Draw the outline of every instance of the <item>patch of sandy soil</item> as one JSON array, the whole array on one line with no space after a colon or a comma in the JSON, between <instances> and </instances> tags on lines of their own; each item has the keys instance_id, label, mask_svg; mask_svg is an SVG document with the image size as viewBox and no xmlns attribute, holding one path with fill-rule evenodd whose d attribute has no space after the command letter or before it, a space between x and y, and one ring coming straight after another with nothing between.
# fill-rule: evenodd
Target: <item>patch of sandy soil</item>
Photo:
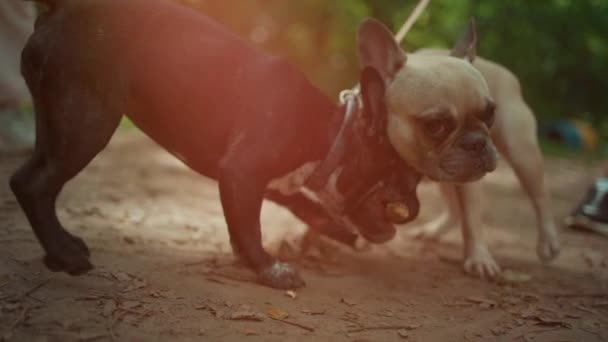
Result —
<instances>
[{"instance_id":1,"label":"patch of sandy soil","mask_svg":"<svg viewBox=\"0 0 608 342\"><path fill-rule=\"evenodd\" d=\"M494 341L605 341L608 337L608 238L562 229L563 254L550 266L540 265L535 256L535 220L531 207L510 170L504 166L484 180L487 189L486 232L493 253L510 276L500 281L483 281L465 275L460 267L461 243L458 231L451 232L440 244L430 244L406 239L406 230L439 215L443 207L434 187L425 184L420 191L423 206L420 220L401 229L400 235L391 243L358 253L333 246L300 261L307 287L290 293L257 285L253 274L233 261L215 182L196 175L141 135L121 132L94 162L66 187L57 206L60 217L67 228L85 239L91 248L95 270L79 278L48 272L41 263L41 250L7 185L8 175L23 162L23 157L0 156L0 340L11 341ZM583 165L561 160L548 160L546 169L548 188L557 220L561 219L580 198L592 175ZM266 245L276 252L282 239L296 239L305 227L284 210L268 202L264 208L262 220Z\"/></svg>"}]
</instances>

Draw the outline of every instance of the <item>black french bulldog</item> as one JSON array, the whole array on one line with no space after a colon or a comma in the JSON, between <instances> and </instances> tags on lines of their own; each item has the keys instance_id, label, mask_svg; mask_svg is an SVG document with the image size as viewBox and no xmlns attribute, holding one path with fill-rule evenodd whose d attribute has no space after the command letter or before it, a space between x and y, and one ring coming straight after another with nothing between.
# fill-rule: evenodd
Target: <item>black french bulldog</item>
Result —
<instances>
[{"instance_id":1,"label":"black french bulldog","mask_svg":"<svg viewBox=\"0 0 608 342\"><path fill-rule=\"evenodd\" d=\"M33 97L36 115L36 146L34 154L11 178L10 185L46 253L44 261L49 269L79 276L92 268L86 243L63 228L55 213L55 201L65 183L81 171L107 144L125 113L141 130L195 171L218 180L221 200L234 251L258 274L262 283L275 288L296 288L304 285L295 268L272 257L262 248L259 217L263 199L268 198L286 206L307 222L339 219L356 227L369 227L361 231L369 240L381 242L393 237L394 228L383 212L386 201L409 200L410 217L416 214L415 188L418 179L404 166L386 138L386 121L384 103L370 103L370 93L384 94L384 82L373 68L362 70L361 83L363 107L348 119L343 115L344 108L331 101L309 82L305 76L283 59L262 53L209 18L173 2L162 0L43 0L49 9L38 17L35 30L22 53L22 72ZM311 176L323 179L313 192L321 201L314 201L299 191ZM320 164L327 168L326 157L332 160L327 174L317 173ZM342 232L333 238L346 241L353 237ZM328 203L339 206L328 209Z\"/></svg>"}]
</instances>

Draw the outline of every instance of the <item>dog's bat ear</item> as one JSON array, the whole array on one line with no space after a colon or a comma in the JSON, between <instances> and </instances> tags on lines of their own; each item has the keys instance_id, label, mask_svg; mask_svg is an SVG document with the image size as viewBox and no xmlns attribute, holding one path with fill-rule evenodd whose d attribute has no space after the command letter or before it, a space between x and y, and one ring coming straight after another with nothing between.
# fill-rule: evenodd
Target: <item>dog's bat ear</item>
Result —
<instances>
[{"instance_id":1,"label":"dog's bat ear","mask_svg":"<svg viewBox=\"0 0 608 342\"><path fill-rule=\"evenodd\" d=\"M358 54L360 69L363 70L367 67L372 67L376 69L384 81L387 82L392 79L397 72L406 62L406 56L388 28L378 20L371 18L367 18L359 26L357 38L358 50Z\"/></svg>"},{"instance_id":2,"label":"dog's bat ear","mask_svg":"<svg viewBox=\"0 0 608 342\"><path fill-rule=\"evenodd\" d=\"M466 30L457 42L453 48L451 52L451 56L462 58L467 60L472 63L476 56L477 35L476 31L475 22L474 18L472 17L469 22Z\"/></svg>"},{"instance_id":3,"label":"dog's bat ear","mask_svg":"<svg viewBox=\"0 0 608 342\"><path fill-rule=\"evenodd\" d=\"M383 134L386 129L387 117L387 111L385 103L385 82L379 73L374 67L368 66L363 69L360 79L361 85L361 93L363 104L363 116L369 132L373 135Z\"/></svg>"}]
</instances>

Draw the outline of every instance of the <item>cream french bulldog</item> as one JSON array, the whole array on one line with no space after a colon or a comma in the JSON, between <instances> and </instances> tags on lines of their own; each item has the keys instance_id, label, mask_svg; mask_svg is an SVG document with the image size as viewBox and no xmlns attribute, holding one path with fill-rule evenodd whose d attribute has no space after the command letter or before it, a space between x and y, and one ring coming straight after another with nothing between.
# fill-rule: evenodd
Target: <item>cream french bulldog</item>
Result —
<instances>
[{"instance_id":1,"label":"cream french bulldog","mask_svg":"<svg viewBox=\"0 0 608 342\"><path fill-rule=\"evenodd\" d=\"M492 140L500 153L513 169L531 202L536 213L538 234L537 245L537 255L542 262L549 262L559 255L560 245L556 228L549 207L544 188L543 161L536 134L536 120L533 113L523 98L520 85L516 76L506 68L491 61L476 57L472 64L486 80L490 94L495 104L494 123L489 131ZM439 186L442 194L448 204L448 210L435 220L410 232L417 238L438 239L451 228L461 225L465 247L465 271L479 275L493 277L499 274L500 268L489 251L482 235L482 220L484 196L482 186L479 182L475 182L458 185L440 181ZM436 49L424 49L415 53L422 58L435 58L449 55L451 51ZM471 23L467 35L475 36L474 27Z\"/></svg>"},{"instance_id":2,"label":"cream french bulldog","mask_svg":"<svg viewBox=\"0 0 608 342\"><path fill-rule=\"evenodd\" d=\"M418 171L432 180L438 182L450 205L450 210L431 223L415 231L415 235L436 238L461 223L464 245L464 269L482 277L498 275L500 269L487 247L482 235L482 190L478 180L496 168L498 150L510 162L532 201L537 214L539 235L537 253L544 262L553 259L559 252L556 230L547 207L543 189L542 159L536 138L535 118L522 97L517 79L506 69L496 64L476 57L476 32L473 20L452 51L428 50L406 55L397 44L390 31L378 21L368 20L360 27L359 52L362 67L372 66L379 72L385 83L384 99L388 113L388 133L390 141L403 159Z\"/></svg>"}]
</instances>

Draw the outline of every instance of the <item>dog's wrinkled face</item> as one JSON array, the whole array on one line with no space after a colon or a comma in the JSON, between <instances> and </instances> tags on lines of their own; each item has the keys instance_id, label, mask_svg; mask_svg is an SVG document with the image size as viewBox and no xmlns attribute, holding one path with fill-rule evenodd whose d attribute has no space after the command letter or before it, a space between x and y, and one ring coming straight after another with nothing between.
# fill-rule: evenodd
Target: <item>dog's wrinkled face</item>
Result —
<instances>
[{"instance_id":1,"label":"dog's wrinkled face","mask_svg":"<svg viewBox=\"0 0 608 342\"><path fill-rule=\"evenodd\" d=\"M396 43L390 32L379 21L367 20L361 26L359 32L359 56L362 67L371 67L378 71L385 83L385 92L383 96L388 114L387 131L390 141L401 157L420 172L435 181L450 182L462 182L475 181L496 168L497 154L489 134L494 117L495 106L484 78L470 63L474 60L476 35L472 24L452 52L452 56L405 55Z\"/></svg>"}]
</instances>

